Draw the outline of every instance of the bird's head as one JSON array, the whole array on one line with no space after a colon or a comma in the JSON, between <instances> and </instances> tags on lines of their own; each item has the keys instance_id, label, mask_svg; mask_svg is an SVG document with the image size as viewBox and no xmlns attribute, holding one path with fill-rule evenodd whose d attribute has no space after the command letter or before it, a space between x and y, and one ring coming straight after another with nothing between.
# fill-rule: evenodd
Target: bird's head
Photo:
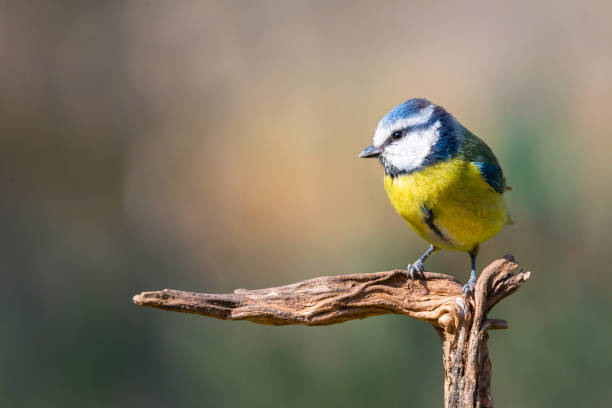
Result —
<instances>
[{"instance_id":1,"label":"bird's head","mask_svg":"<svg viewBox=\"0 0 612 408\"><path fill-rule=\"evenodd\" d=\"M441 107L433 104L426 99L416 98L407 101L397 106L384 116L379 123L373 137L373 144L362 151L359 156L363 158L379 158L389 175L394 176L413 172L440 161L448 159L456 153L459 145L458 140L461 135L461 125L447 112Z\"/></svg>"}]
</instances>

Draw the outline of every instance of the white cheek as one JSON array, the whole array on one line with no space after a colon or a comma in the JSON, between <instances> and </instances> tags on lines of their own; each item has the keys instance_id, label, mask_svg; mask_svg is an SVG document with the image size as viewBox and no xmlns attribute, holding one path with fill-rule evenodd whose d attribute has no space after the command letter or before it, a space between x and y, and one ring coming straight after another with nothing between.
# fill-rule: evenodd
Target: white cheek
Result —
<instances>
[{"instance_id":1,"label":"white cheek","mask_svg":"<svg viewBox=\"0 0 612 408\"><path fill-rule=\"evenodd\" d=\"M411 132L400 140L393 143L386 147L382 156L393 166L401 170L411 171L419 167L423 164L425 158L429 155L439 138L439 134L438 130L440 126L439 121L433 126L422 130Z\"/></svg>"}]
</instances>

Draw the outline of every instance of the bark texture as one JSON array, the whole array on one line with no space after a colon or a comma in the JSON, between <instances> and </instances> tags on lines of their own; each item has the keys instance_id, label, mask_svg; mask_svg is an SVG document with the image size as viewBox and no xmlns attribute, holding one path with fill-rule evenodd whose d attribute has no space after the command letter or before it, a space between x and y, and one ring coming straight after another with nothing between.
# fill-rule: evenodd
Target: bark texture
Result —
<instances>
[{"instance_id":1,"label":"bark texture","mask_svg":"<svg viewBox=\"0 0 612 408\"><path fill-rule=\"evenodd\" d=\"M134 304L185 313L193 313L225 320L248 320L259 324L276 325L298 324L305 325L327 325L389 313L402 314L430 323L438 333L442 341L445 374L444 397L445 407L493 407L491 392L491 364L487 348L488 330L508 328L504 320L487 318L487 314L495 304L518 289L530 276L529 272L511 273L519 264L513 256L509 255L490 264L481 274L477 282L474 297L464 298L462 286L453 276L425 271L424 280L411 280L406 271L398 270L384 272L321 277L284 286L257 290L236 289L232 294L207 294L165 289L161 291L145 292L133 297Z\"/></svg>"}]
</instances>

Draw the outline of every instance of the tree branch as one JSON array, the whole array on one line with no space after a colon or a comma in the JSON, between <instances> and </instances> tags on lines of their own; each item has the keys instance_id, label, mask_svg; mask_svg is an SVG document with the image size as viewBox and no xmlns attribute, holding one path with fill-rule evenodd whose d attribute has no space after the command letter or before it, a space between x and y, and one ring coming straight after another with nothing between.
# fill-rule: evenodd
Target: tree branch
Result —
<instances>
[{"instance_id":1,"label":"tree branch","mask_svg":"<svg viewBox=\"0 0 612 408\"><path fill-rule=\"evenodd\" d=\"M391 313L407 315L432 324L442 339L445 370L445 407L492 407L490 388L491 366L486 345L488 329L507 329L507 323L500 319L488 319L487 314L494 305L517 290L530 276L530 272L510 273L518 266L516 258L509 255L490 264L481 274L477 282L474 298L465 299L461 285L453 276L426 271L423 280L411 280L406 271L396 270L385 272L320 277L280 287L256 290L237 289L231 294L207 294L165 289L161 291L145 292L133 297L134 304L185 313L193 313L225 320L248 320L259 324L276 325L298 324L311 326L335 324L350 320Z\"/></svg>"}]
</instances>

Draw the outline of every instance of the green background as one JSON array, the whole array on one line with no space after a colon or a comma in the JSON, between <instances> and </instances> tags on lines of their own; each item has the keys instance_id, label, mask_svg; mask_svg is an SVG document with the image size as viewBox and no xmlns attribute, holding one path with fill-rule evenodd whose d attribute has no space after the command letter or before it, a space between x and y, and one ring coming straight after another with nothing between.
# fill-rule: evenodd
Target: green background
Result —
<instances>
[{"instance_id":1,"label":"green background","mask_svg":"<svg viewBox=\"0 0 612 408\"><path fill-rule=\"evenodd\" d=\"M0 405L16 407L182 407L441 406L443 378L439 338L426 323L397 316L384 316L323 328L258 326L247 322L226 322L135 307L130 298L139 291L166 288L223 293L238 287L255 288L274 286L322 275L368 272L404 267L427 247L392 210L382 188L382 170L376 162L357 159L357 154L368 145L378 120L395 105L411 97L425 97L445 107L494 149L514 190L506 197L516 223L482 246L479 266L513 252L533 277L521 290L498 306L492 316L509 320L509 330L490 333L494 399L500 407L603 407L611 402L612 279L606 253L610 247L612 88L610 2L393 2L201 1L13 2L0 4L0 95L0 268L2 275L0 358ZM440 252L429 260L426 268L468 279L469 259L464 253Z\"/></svg>"}]
</instances>

